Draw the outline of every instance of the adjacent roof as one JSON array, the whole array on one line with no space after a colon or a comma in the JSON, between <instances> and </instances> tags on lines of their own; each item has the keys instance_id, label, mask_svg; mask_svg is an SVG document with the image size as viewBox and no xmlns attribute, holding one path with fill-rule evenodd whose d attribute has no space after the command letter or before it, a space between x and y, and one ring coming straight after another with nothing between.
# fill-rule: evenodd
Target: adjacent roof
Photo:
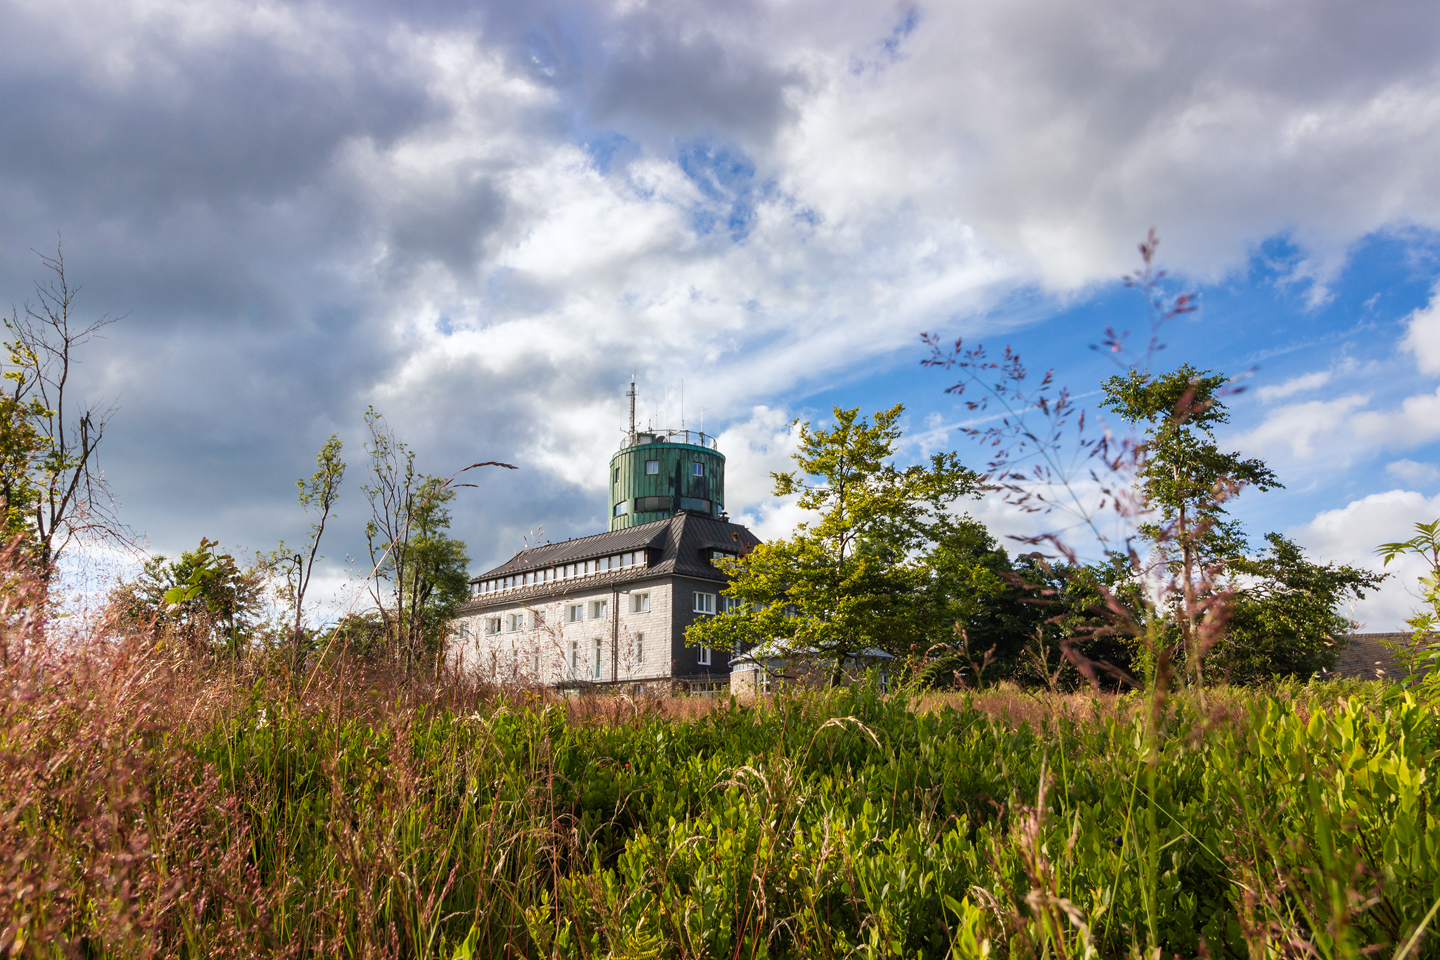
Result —
<instances>
[{"instance_id":1,"label":"adjacent roof","mask_svg":"<svg viewBox=\"0 0 1440 960\"><path fill-rule=\"evenodd\" d=\"M760 542L745 526L695 513L681 512L670 518L555 544L546 544L517 553L511 560L470 579L472 583L629 551L659 551L659 560L645 567L633 567L572 580L553 581L471 598L466 607L492 606L499 602L510 603L572 592L577 589L677 575L722 582L727 578L710 563L709 550L745 553Z\"/></svg>"},{"instance_id":2,"label":"adjacent roof","mask_svg":"<svg viewBox=\"0 0 1440 960\"><path fill-rule=\"evenodd\" d=\"M1347 635L1341 638L1343 643L1334 673L1342 676L1389 680L1395 682L1403 680L1407 672L1405 666L1399 662L1392 648L1397 646L1401 649L1414 647L1414 635L1410 633L1366 633Z\"/></svg>"}]
</instances>

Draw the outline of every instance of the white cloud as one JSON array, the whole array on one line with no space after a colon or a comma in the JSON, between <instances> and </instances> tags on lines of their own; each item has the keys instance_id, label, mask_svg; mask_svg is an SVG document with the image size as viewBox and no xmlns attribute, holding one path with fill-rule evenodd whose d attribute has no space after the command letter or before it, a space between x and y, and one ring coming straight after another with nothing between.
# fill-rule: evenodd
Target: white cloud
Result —
<instances>
[{"instance_id":1,"label":"white cloud","mask_svg":"<svg viewBox=\"0 0 1440 960\"><path fill-rule=\"evenodd\" d=\"M1256 394L1260 400L1267 403L1286 398L1295 394L1317 389L1329 383L1333 376L1332 371L1317 371L1289 379L1279 385L1269 385L1258 388Z\"/></svg>"},{"instance_id":2,"label":"white cloud","mask_svg":"<svg viewBox=\"0 0 1440 960\"><path fill-rule=\"evenodd\" d=\"M1425 374L1440 374L1440 288L1436 288L1428 305L1413 312L1408 319L1408 328L1402 344L1415 355L1418 368Z\"/></svg>"},{"instance_id":3,"label":"white cloud","mask_svg":"<svg viewBox=\"0 0 1440 960\"><path fill-rule=\"evenodd\" d=\"M1333 436L1345 427L1353 412L1368 403L1368 397L1356 393L1329 400L1318 400L1284 405L1271 411L1259 426L1237 437L1236 442L1242 450L1258 453L1269 458L1281 451L1298 460L1308 460L1320 452L1332 463L1344 459L1351 451L1337 451ZM1316 439L1319 435L1328 438L1322 449L1317 449Z\"/></svg>"},{"instance_id":4,"label":"white cloud","mask_svg":"<svg viewBox=\"0 0 1440 960\"><path fill-rule=\"evenodd\" d=\"M1417 484L1426 484L1433 483L1440 479L1440 468L1433 464L1416 462L1408 459L1403 459L1386 464L1386 472L1392 476L1404 481Z\"/></svg>"},{"instance_id":5,"label":"white cloud","mask_svg":"<svg viewBox=\"0 0 1440 960\"><path fill-rule=\"evenodd\" d=\"M1357 436L1367 442L1401 448L1415 447L1440 438L1440 387L1433 393L1405 397L1398 410L1361 412L1354 415L1351 426Z\"/></svg>"},{"instance_id":6,"label":"white cloud","mask_svg":"<svg viewBox=\"0 0 1440 960\"><path fill-rule=\"evenodd\" d=\"M1403 490L1392 490L1367 496L1338 509L1323 511L1308 523L1287 532L1318 561L1345 563L1392 574L1379 591L1356 603L1352 616L1363 623L1366 631L1383 632L1403 629L1403 622L1418 606L1417 579L1427 570L1422 560L1412 557L1402 558L1384 567L1374 552L1380 543L1405 540L1413 534L1413 524L1440 518L1440 494L1428 498L1418 492Z\"/></svg>"}]
</instances>

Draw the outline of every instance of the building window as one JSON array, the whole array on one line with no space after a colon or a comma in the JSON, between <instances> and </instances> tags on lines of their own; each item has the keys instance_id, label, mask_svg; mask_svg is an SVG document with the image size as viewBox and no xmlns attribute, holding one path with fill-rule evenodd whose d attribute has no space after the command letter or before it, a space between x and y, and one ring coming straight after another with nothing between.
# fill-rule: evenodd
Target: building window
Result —
<instances>
[{"instance_id":1,"label":"building window","mask_svg":"<svg viewBox=\"0 0 1440 960\"><path fill-rule=\"evenodd\" d=\"M699 664L703 666L709 666L712 662L712 653L711 648L702 645L699 649Z\"/></svg>"},{"instance_id":2,"label":"building window","mask_svg":"<svg viewBox=\"0 0 1440 960\"><path fill-rule=\"evenodd\" d=\"M745 602L739 598L731 597L725 597L723 600L723 609L725 613L730 614L743 612L746 607Z\"/></svg>"},{"instance_id":3,"label":"building window","mask_svg":"<svg viewBox=\"0 0 1440 960\"><path fill-rule=\"evenodd\" d=\"M614 471L614 482L618 483L620 475L620 471L618 467Z\"/></svg>"},{"instance_id":4,"label":"building window","mask_svg":"<svg viewBox=\"0 0 1440 960\"><path fill-rule=\"evenodd\" d=\"M517 614L509 614L507 618L507 631L512 632L524 629L524 613Z\"/></svg>"},{"instance_id":5,"label":"building window","mask_svg":"<svg viewBox=\"0 0 1440 960\"><path fill-rule=\"evenodd\" d=\"M540 672L540 652L537 650L532 653L533 669L534 676L538 679Z\"/></svg>"},{"instance_id":6,"label":"building window","mask_svg":"<svg viewBox=\"0 0 1440 960\"><path fill-rule=\"evenodd\" d=\"M537 610L533 612L532 625L536 628L540 628L544 627L546 621L545 612L542 610Z\"/></svg>"},{"instance_id":7,"label":"building window","mask_svg":"<svg viewBox=\"0 0 1440 960\"><path fill-rule=\"evenodd\" d=\"M711 513L711 501L698 498L680 497L680 509L686 511L704 513Z\"/></svg>"},{"instance_id":8,"label":"building window","mask_svg":"<svg viewBox=\"0 0 1440 960\"><path fill-rule=\"evenodd\" d=\"M636 633L634 639L634 659L637 664L642 664L644 657L644 633Z\"/></svg>"},{"instance_id":9,"label":"building window","mask_svg":"<svg viewBox=\"0 0 1440 960\"><path fill-rule=\"evenodd\" d=\"M602 643L600 639L596 638L593 642L593 663L592 678L597 680L601 678L601 657Z\"/></svg>"},{"instance_id":10,"label":"building window","mask_svg":"<svg viewBox=\"0 0 1440 960\"><path fill-rule=\"evenodd\" d=\"M489 634L497 634L501 633L502 623L501 617L487 619L486 624L486 632Z\"/></svg>"},{"instance_id":11,"label":"building window","mask_svg":"<svg viewBox=\"0 0 1440 960\"><path fill-rule=\"evenodd\" d=\"M608 615L608 601L604 600L592 601L590 605L590 619L602 619Z\"/></svg>"},{"instance_id":12,"label":"building window","mask_svg":"<svg viewBox=\"0 0 1440 960\"><path fill-rule=\"evenodd\" d=\"M629 510L628 505L628 501L621 501L614 506L614 516L622 516L628 514Z\"/></svg>"},{"instance_id":13,"label":"building window","mask_svg":"<svg viewBox=\"0 0 1440 960\"><path fill-rule=\"evenodd\" d=\"M636 513L667 512L671 510L672 499L668 496L649 496L636 499L635 508Z\"/></svg>"},{"instance_id":14,"label":"building window","mask_svg":"<svg viewBox=\"0 0 1440 960\"><path fill-rule=\"evenodd\" d=\"M691 472L692 476L700 477L704 477L704 465L700 462L691 462Z\"/></svg>"},{"instance_id":15,"label":"building window","mask_svg":"<svg viewBox=\"0 0 1440 960\"><path fill-rule=\"evenodd\" d=\"M461 639L468 639L470 632L469 622L461 622L459 629L459 635Z\"/></svg>"},{"instance_id":16,"label":"building window","mask_svg":"<svg viewBox=\"0 0 1440 960\"><path fill-rule=\"evenodd\" d=\"M578 641L572 641L570 653L570 675L572 679L578 676Z\"/></svg>"},{"instance_id":17,"label":"building window","mask_svg":"<svg viewBox=\"0 0 1440 960\"><path fill-rule=\"evenodd\" d=\"M645 613L650 611L650 596L648 592L643 593L631 593L631 613Z\"/></svg>"},{"instance_id":18,"label":"building window","mask_svg":"<svg viewBox=\"0 0 1440 960\"><path fill-rule=\"evenodd\" d=\"M696 592L694 595L694 603L693 612L705 614L714 614L716 611L716 594Z\"/></svg>"},{"instance_id":19,"label":"building window","mask_svg":"<svg viewBox=\"0 0 1440 960\"><path fill-rule=\"evenodd\" d=\"M645 475L659 475L659 460L647 460L645 463Z\"/></svg>"},{"instance_id":20,"label":"building window","mask_svg":"<svg viewBox=\"0 0 1440 960\"><path fill-rule=\"evenodd\" d=\"M569 622L581 622L584 618L584 603L572 604L567 606L566 620Z\"/></svg>"}]
</instances>

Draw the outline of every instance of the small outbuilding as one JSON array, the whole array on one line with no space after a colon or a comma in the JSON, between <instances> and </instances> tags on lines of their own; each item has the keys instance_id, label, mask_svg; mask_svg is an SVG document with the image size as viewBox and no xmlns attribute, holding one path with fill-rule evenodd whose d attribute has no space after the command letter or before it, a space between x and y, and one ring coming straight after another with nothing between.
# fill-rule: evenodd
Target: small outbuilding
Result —
<instances>
[{"instance_id":1,"label":"small outbuilding","mask_svg":"<svg viewBox=\"0 0 1440 960\"><path fill-rule=\"evenodd\" d=\"M782 685L815 688L827 686L833 676L834 658L807 647L789 648L773 641L731 658L730 691L733 695L743 698L772 693ZM875 670L882 691L889 691L891 654L877 648L869 648L845 655L842 671L847 681L853 683Z\"/></svg>"}]
</instances>

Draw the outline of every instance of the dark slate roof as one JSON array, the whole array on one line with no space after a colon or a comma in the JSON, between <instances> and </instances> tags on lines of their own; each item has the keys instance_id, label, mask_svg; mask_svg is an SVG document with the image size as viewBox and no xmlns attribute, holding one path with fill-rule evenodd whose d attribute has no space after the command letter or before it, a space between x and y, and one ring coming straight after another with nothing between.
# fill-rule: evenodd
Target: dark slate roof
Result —
<instances>
[{"instance_id":1,"label":"dark slate roof","mask_svg":"<svg viewBox=\"0 0 1440 960\"><path fill-rule=\"evenodd\" d=\"M659 560L647 567L632 567L571 580L554 581L472 598L464 607L477 607L531 600L602 586L644 580L667 575L680 575L721 582L726 579L702 551L717 549L743 554L759 543L758 537L741 525L695 513L681 513L666 519L555 544L546 544L520 552L507 562L470 579L472 583L548 567L630 551L652 550L661 552Z\"/></svg>"},{"instance_id":2,"label":"dark slate roof","mask_svg":"<svg viewBox=\"0 0 1440 960\"><path fill-rule=\"evenodd\" d=\"M1335 671L1339 676L1358 677L1368 679L1383 679L1395 682L1403 680L1408 671L1386 644L1396 644L1403 648L1414 646L1413 633L1366 633L1342 636L1343 643Z\"/></svg>"}]
</instances>

